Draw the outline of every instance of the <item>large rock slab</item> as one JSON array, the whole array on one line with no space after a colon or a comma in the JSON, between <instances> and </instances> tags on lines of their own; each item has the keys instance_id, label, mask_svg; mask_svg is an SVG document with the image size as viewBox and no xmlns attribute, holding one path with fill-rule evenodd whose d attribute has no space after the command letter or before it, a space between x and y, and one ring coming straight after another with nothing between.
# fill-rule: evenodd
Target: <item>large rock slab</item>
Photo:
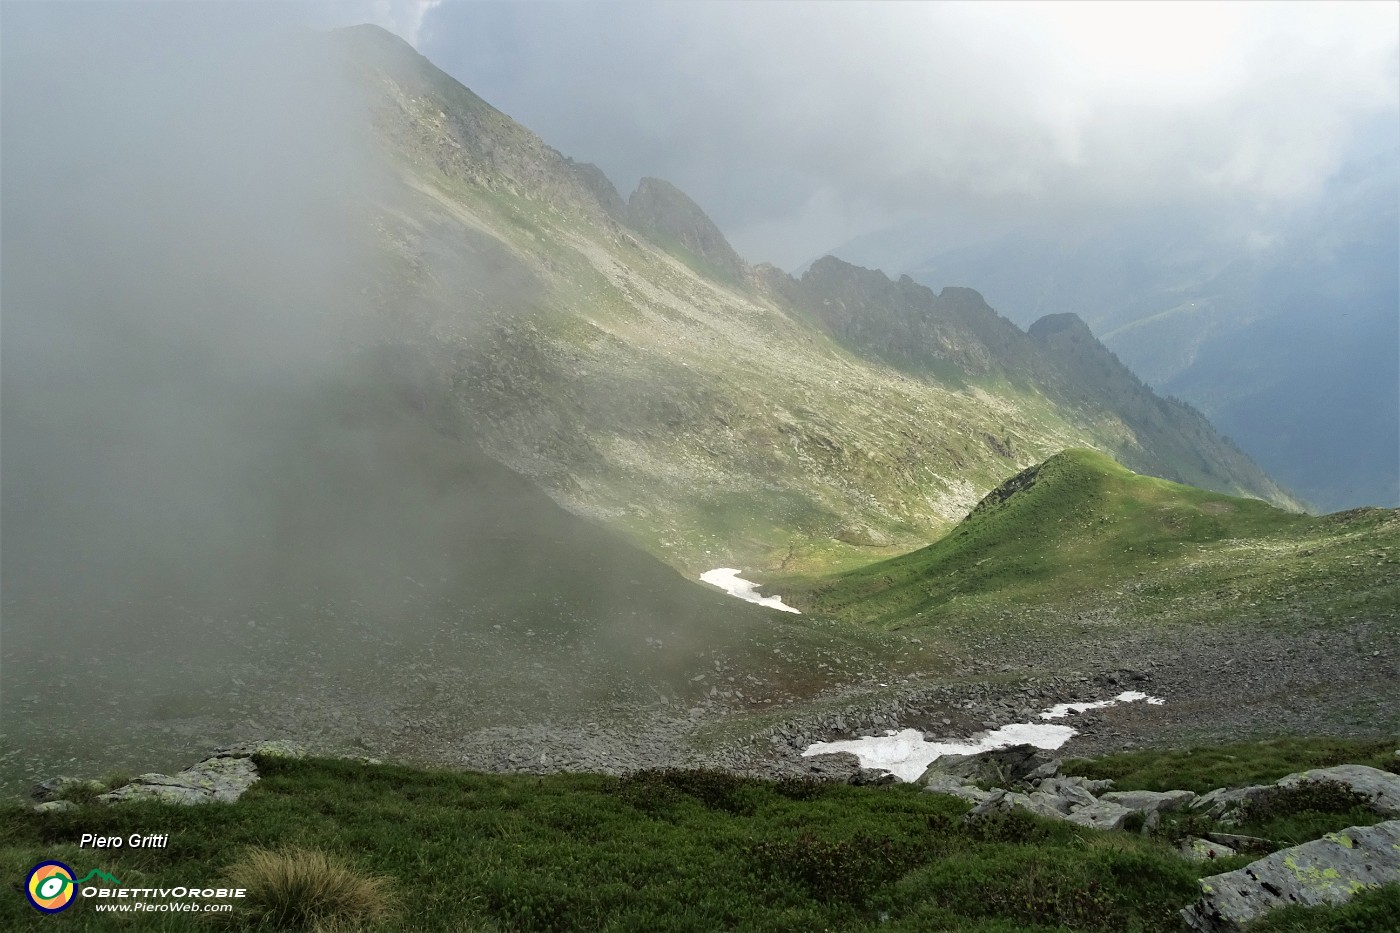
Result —
<instances>
[{"instance_id":1,"label":"large rock slab","mask_svg":"<svg viewBox=\"0 0 1400 933\"><path fill-rule=\"evenodd\" d=\"M1079 808L1066 817L1067 822L1102 830L1120 829L1125 821L1134 811L1112 802L1101 800L1093 805Z\"/></svg>"},{"instance_id":2,"label":"large rock slab","mask_svg":"<svg viewBox=\"0 0 1400 933\"><path fill-rule=\"evenodd\" d=\"M118 803L139 800L148 800L187 805L217 802L233 802L259 779L256 767L249 757L217 757L208 759L174 775L150 773L140 775L128 784L96 798L104 803Z\"/></svg>"},{"instance_id":3,"label":"large rock slab","mask_svg":"<svg viewBox=\"0 0 1400 933\"><path fill-rule=\"evenodd\" d=\"M933 761L916 782L925 785L929 777L935 774L946 774L965 779L965 783L987 783L1006 786L1019 782L1052 760L1045 751L1029 744L1021 744L968 755L945 755Z\"/></svg>"},{"instance_id":4,"label":"large rock slab","mask_svg":"<svg viewBox=\"0 0 1400 933\"><path fill-rule=\"evenodd\" d=\"M979 803L989 797L990 793L967 783L962 779L951 775L941 774L930 775L924 789L927 793L937 793L955 796L973 803Z\"/></svg>"},{"instance_id":5,"label":"large rock slab","mask_svg":"<svg viewBox=\"0 0 1400 933\"><path fill-rule=\"evenodd\" d=\"M1347 786L1354 792L1370 798L1370 808L1379 815L1400 816L1400 775L1361 765L1346 764L1338 766L1310 770L1289 775L1276 782L1279 787L1291 787L1306 782L1336 782Z\"/></svg>"},{"instance_id":6,"label":"large rock slab","mask_svg":"<svg viewBox=\"0 0 1400 933\"><path fill-rule=\"evenodd\" d=\"M1184 857L1196 861L1205 861L1237 855L1236 850L1229 846L1212 840L1196 837L1185 839L1181 844L1179 850Z\"/></svg>"},{"instance_id":7,"label":"large rock slab","mask_svg":"<svg viewBox=\"0 0 1400 933\"><path fill-rule=\"evenodd\" d=\"M1043 799L1035 799L1027 795L999 788L992 791L970 811L964 817L965 822L976 822L994 813L1007 812L1015 808L1023 809L1041 816L1063 820L1064 815L1047 805Z\"/></svg>"},{"instance_id":8,"label":"large rock slab","mask_svg":"<svg viewBox=\"0 0 1400 933\"><path fill-rule=\"evenodd\" d=\"M1013 806L1023 809L1040 816L1062 820L1067 818L1067 811L1061 809L1062 799L1036 793L1028 795L1016 794L1008 794L1008 798Z\"/></svg>"},{"instance_id":9,"label":"large rock slab","mask_svg":"<svg viewBox=\"0 0 1400 933\"><path fill-rule=\"evenodd\" d=\"M1250 921L1278 907L1293 905L1311 906L1342 903L1364 889L1400 882L1400 819L1366 827L1353 827L1261 858L1246 868L1201 879L1202 898L1181 912L1187 924L1200 933L1233 933Z\"/></svg>"},{"instance_id":10,"label":"large rock slab","mask_svg":"<svg viewBox=\"0 0 1400 933\"><path fill-rule=\"evenodd\" d=\"M285 740L267 740L234 744L214 749L208 758L174 775L151 773L142 774L126 785L105 793L106 787L99 782L60 776L40 783L32 790L32 796L41 803L35 809L44 812L60 812L71 807L52 805L65 802L61 798L81 791L94 795L102 803L116 803L134 800L155 800L168 803L187 804L234 801L259 779L253 756L293 758L306 757L306 749L298 743ZM850 755L857 768L859 763Z\"/></svg>"},{"instance_id":11,"label":"large rock slab","mask_svg":"<svg viewBox=\"0 0 1400 933\"><path fill-rule=\"evenodd\" d=\"M1059 777L1063 763L1061 758L1053 758L1029 772L1023 779L1023 783L1033 786L1042 780Z\"/></svg>"}]
</instances>

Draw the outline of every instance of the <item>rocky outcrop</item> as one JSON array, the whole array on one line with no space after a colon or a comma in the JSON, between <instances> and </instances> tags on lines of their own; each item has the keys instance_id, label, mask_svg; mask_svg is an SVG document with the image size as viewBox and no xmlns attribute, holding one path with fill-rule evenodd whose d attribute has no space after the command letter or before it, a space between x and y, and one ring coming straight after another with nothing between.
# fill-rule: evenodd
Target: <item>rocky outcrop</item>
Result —
<instances>
[{"instance_id":1,"label":"rocky outcrop","mask_svg":"<svg viewBox=\"0 0 1400 933\"><path fill-rule=\"evenodd\" d=\"M1400 882L1400 821L1390 821L1367 827L1353 827L1267 856L1242 869L1201 879L1202 898L1181 913L1187 924L1200 933L1234 933L1245 924L1279 907L1294 905L1311 906L1342 903L1364 889Z\"/></svg>"},{"instance_id":2,"label":"rocky outcrop","mask_svg":"<svg viewBox=\"0 0 1400 933\"><path fill-rule=\"evenodd\" d=\"M590 163L581 162L565 157L564 161L577 178L594 196L609 216L621 220L626 220L626 205L609 178L599 167Z\"/></svg>"},{"instance_id":3,"label":"rocky outcrop","mask_svg":"<svg viewBox=\"0 0 1400 933\"><path fill-rule=\"evenodd\" d=\"M1363 765L1345 764L1338 766L1304 771L1289 775L1276 782L1277 787L1295 787L1308 782L1332 782L1344 785L1356 794L1369 798L1369 806L1375 813L1385 816L1400 816L1400 775Z\"/></svg>"},{"instance_id":4,"label":"rocky outcrop","mask_svg":"<svg viewBox=\"0 0 1400 933\"><path fill-rule=\"evenodd\" d=\"M1142 791L1115 791L1102 794L1100 799L1118 804L1132 810L1143 812L1173 812L1190 806L1197 798L1196 794L1187 790L1174 790L1164 792Z\"/></svg>"},{"instance_id":5,"label":"rocky outcrop","mask_svg":"<svg viewBox=\"0 0 1400 933\"><path fill-rule=\"evenodd\" d=\"M935 760L918 780L928 792L952 795L976 804L965 818L974 822L989 814L1019 808L1038 815L1096 829L1122 829L1136 814L1143 832L1151 832L1159 825L1162 814L1187 808L1198 799L1192 791L1111 791L1112 782L1059 774L1060 759L1051 759L1033 746L1023 745L963 756L945 756ZM1006 785L989 791L979 789L974 782ZM1225 792L1214 792L1218 800Z\"/></svg>"},{"instance_id":6,"label":"rocky outcrop","mask_svg":"<svg viewBox=\"0 0 1400 933\"><path fill-rule=\"evenodd\" d=\"M1123 806L1104 800L1098 800L1092 805L1076 807L1065 817L1066 821L1091 828L1105 830L1120 829L1135 811Z\"/></svg>"},{"instance_id":7,"label":"rocky outcrop","mask_svg":"<svg viewBox=\"0 0 1400 933\"><path fill-rule=\"evenodd\" d=\"M210 758L174 775L151 773L139 775L130 783L97 798L104 803L118 803L139 800L147 800L188 805L215 802L233 802L259 779L255 765L250 758Z\"/></svg>"},{"instance_id":8,"label":"rocky outcrop","mask_svg":"<svg viewBox=\"0 0 1400 933\"><path fill-rule=\"evenodd\" d=\"M936 759L918 780L928 792L952 795L976 804L964 818L972 823L992 813L1021 809L1048 818L1059 819L1095 829L1120 829L1135 812L1147 817L1169 806L1180 805L1184 791L1159 794L1130 792L1120 795L1117 801L1094 796L1111 788L1112 781L1096 781L1077 776L1060 775L1060 759L1048 759L1045 752L1027 744L963 756L946 756ZM1007 784L990 791L980 790L973 782Z\"/></svg>"},{"instance_id":9,"label":"rocky outcrop","mask_svg":"<svg viewBox=\"0 0 1400 933\"><path fill-rule=\"evenodd\" d=\"M67 776L57 776L36 784L31 793L31 797L40 804L61 801L72 795L86 791L100 793L108 789L97 781L87 781Z\"/></svg>"},{"instance_id":10,"label":"rocky outcrop","mask_svg":"<svg viewBox=\"0 0 1400 933\"><path fill-rule=\"evenodd\" d=\"M1235 820L1248 805L1282 789L1297 788L1310 783L1332 783L1341 785L1368 801L1368 807L1381 816L1400 816L1400 775L1361 765L1345 764L1339 766L1309 770L1290 774L1270 785L1255 785L1239 788L1223 788L1211 791L1195 801L1193 807L1207 816L1227 823Z\"/></svg>"},{"instance_id":11,"label":"rocky outcrop","mask_svg":"<svg viewBox=\"0 0 1400 933\"><path fill-rule=\"evenodd\" d=\"M190 805L217 802L233 802L260 779L252 756L301 758L306 751L297 744L284 741L269 741L258 743L245 743L216 749L210 757L174 775L151 773L142 774L127 784L97 797L99 801L110 804L141 800Z\"/></svg>"},{"instance_id":12,"label":"rocky outcrop","mask_svg":"<svg viewBox=\"0 0 1400 933\"><path fill-rule=\"evenodd\" d=\"M73 798L105 804L114 804L132 801L154 801L184 805L235 801L260 779L254 758L304 758L307 750L298 743L285 740L268 740L233 744L216 748L203 760L175 774L145 773L110 791L102 782L59 776L36 784L31 795L37 802L32 809L39 813L64 812L80 808ZM358 755L341 755L340 759L372 764L381 764L379 759ZM853 755L851 759L855 770L860 768Z\"/></svg>"},{"instance_id":13,"label":"rocky outcrop","mask_svg":"<svg viewBox=\"0 0 1400 933\"><path fill-rule=\"evenodd\" d=\"M857 756L849 752L835 752L826 754L812 756L803 760L806 764L804 776L821 781L850 783L858 779L864 770Z\"/></svg>"}]
</instances>

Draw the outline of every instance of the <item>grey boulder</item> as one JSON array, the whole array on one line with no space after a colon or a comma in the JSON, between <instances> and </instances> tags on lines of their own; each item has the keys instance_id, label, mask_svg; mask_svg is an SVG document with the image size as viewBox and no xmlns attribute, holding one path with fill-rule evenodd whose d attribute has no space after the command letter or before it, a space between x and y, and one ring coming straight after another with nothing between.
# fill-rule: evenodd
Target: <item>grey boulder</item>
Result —
<instances>
[{"instance_id":1,"label":"grey boulder","mask_svg":"<svg viewBox=\"0 0 1400 933\"><path fill-rule=\"evenodd\" d=\"M1029 795L1015 794L1007 794L1012 806L1023 809L1040 816L1057 819L1066 819L1066 811L1061 808L1063 799L1041 794L1037 792Z\"/></svg>"},{"instance_id":2,"label":"grey boulder","mask_svg":"<svg viewBox=\"0 0 1400 933\"><path fill-rule=\"evenodd\" d=\"M1065 818L1068 822L1096 829L1107 830L1120 829L1125 821L1134 811L1115 803L1099 800L1095 804L1077 809Z\"/></svg>"},{"instance_id":3,"label":"grey boulder","mask_svg":"<svg viewBox=\"0 0 1400 933\"><path fill-rule=\"evenodd\" d=\"M1030 774L1050 763L1051 759L1043 750L1029 744L1021 744L969 755L946 755L934 760L916 782L925 785L929 776L936 774L946 774L964 778L966 783L988 783L1006 786L1025 780Z\"/></svg>"},{"instance_id":4,"label":"grey boulder","mask_svg":"<svg viewBox=\"0 0 1400 933\"><path fill-rule=\"evenodd\" d=\"M1054 758L1034 769L1023 778L1023 782L1032 785L1042 780L1059 777L1063 761L1059 758Z\"/></svg>"},{"instance_id":5,"label":"grey boulder","mask_svg":"<svg viewBox=\"0 0 1400 933\"><path fill-rule=\"evenodd\" d=\"M821 780L848 783L859 774L862 768L859 758L851 752L833 752L802 758L806 766L806 774Z\"/></svg>"},{"instance_id":6,"label":"grey boulder","mask_svg":"<svg viewBox=\"0 0 1400 933\"><path fill-rule=\"evenodd\" d=\"M36 804L32 808L33 812L40 813L51 813L75 811L79 809L78 804L68 800L52 800Z\"/></svg>"},{"instance_id":7,"label":"grey boulder","mask_svg":"<svg viewBox=\"0 0 1400 933\"><path fill-rule=\"evenodd\" d=\"M964 818L968 822L976 822L993 813L1008 812L1014 809L1021 809L1039 816L1059 820L1066 820L1100 828L1117 828L1121 823L1121 819L1109 825L1100 825L1090 822L1076 821L1075 815L1070 813L1068 803L1062 798L1036 792L1028 795L999 788L988 792L980 792L984 796ZM1083 806L1079 812L1091 809ZM1130 811L1123 810L1124 816Z\"/></svg>"},{"instance_id":8,"label":"grey boulder","mask_svg":"<svg viewBox=\"0 0 1400 933\"><path fill-rule=\"evenodd\" d=\"M1197 861L1204 861L1236 855L1236 850L1227 845L1208 839L1193 837L1183 841L1180 847L1180 851L1186 858Z\"/></svg>"},{"instance_id":9,"label":"grey boulder","mask_svg":"<svg viewBox=\"0 0 1400 933\"><path fill-rule=\"evenodd\" d=\"M1041 781L1033 796L1042 796L1059 812L1067 814L1074 808L1092 806L1098 801L1084 786L1083 779L1069 778L1052 778Z\"/></svg>"},{"instance_id":10,"label":"grey boulder","mask_svg":"<svg viewBox=\"0 0 1400 933\"><path fill-rule=\"evenodd\" d=\"M1294 905L1312 906L1345 902L1361 890L1400 882L1400 821L1388 821L1368 827L1353 827L1301 845L1281 850L1254 862L1246 868L1201 879L1202 898L1181 913L1188 926L1200 933L1235 933L1247 923L1279 907Z\"/></svg>"}]
</instances>

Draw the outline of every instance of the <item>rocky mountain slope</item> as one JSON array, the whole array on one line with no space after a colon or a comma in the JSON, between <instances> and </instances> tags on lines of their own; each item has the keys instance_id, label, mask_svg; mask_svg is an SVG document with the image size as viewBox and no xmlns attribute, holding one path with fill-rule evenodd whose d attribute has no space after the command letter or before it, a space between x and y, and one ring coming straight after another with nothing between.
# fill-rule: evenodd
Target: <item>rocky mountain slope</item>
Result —
<instances>
[{"instance_id":1,"label":"rocky mountain slope","mask_svg":"<svg viewBox=\"0 0 1400 933\"><path fill-rule=\"evenodd\" d=\"M1117 365L1025 334L995 315L974 293L950 293L936 301L923 289L829 261L794 283L769 267L750 270L692 201L664 181L646 180L626 203L595 168L567 159L452 80L399 40L371 26L334 35L356 76L387 172L382 194L366 206L382 261L368 285L382 320L393 322L393 337L451 373L453 401L493 455L537 482L568 507L624 530L649 549L690 573L729 563L790 568L854 564L918 545L940 534L1004 477L1067 446L1098 446L1144 470L1289 505L1293 501L1196 414L1156 398ZM839 303L860 319L850 327L834 327L819 311ZM909 359L879 351L882 345L903 347Z\"/></svg>"},{"instance_id":2,"label":"rocky mountain slope","mask_svg":"<svg viewBox=\"0 0 1400 933\"><path fill-rule=\"evenodd\" d=\"M1114 352L1157 391L1189 400L1278 480L1322 510L1400 504L1400 402L1394 388L1400 381L1400 273L1395 258L1400 246L1394 128L1388 128L1373 157L1346 164L1312 205L1273 222L1271 237L1240 236L1227 219L1192 217L1167 208L1150 214L1047 228L1015 223L980 229L970 220L916 224L867 236L834 249L843 259L907 274L936 290L952 285L978 287L998 310L1023 327L1046 314L1078 313Z\"/></svg>"}]
</instances>

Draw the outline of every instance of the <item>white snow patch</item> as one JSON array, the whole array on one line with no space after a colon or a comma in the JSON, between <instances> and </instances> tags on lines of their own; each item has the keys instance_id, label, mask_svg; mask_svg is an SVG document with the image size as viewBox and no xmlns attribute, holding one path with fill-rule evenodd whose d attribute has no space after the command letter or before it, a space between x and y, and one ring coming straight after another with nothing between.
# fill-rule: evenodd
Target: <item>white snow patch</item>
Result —
<instances>
[{"instance_id":1,"label":"white snow patch","mask_svg":"<svg viewBox=\"0 0 1400 933\"><path fill-rule=\"evenodd\" d=\"M1151 705L1161 705L1165 702L1162 698L1153 697L1138 691L1125 691L1112 699L1093 702L1059 704L1039 714L1040 719L1064 718L1071 711L1079 712L1111 706L1121 702L1144 701Z\"/></svg>"},{"instance_id":2,"label":"white snow patch","mask_svg":"<svg viewBox=\"0 0 1400 933\"><path fill-rule=\"evenodd\" d=\"M750 602L796 614L801 614L799 610L785 604L779 596L762 596L757 592L757 584L741 579L738 575L741 571L731 568L719 568L705 572L700 576L700 580L723 589L731 595Z\"/></svg>"},{"instance_id":3,"label":"white snow patch","mask_svg":"<svg viewBox=\"0 0 1400 933\"><path fill-rule=\"evenodd\" d=\"M973 742L928 742L918 730L889 731L885 736L815 743L802 752L803 757L840 752L855 753L863 767L889 771L902 781L915 781L933 761L944 755L966 755L1019 744L1029 744L1048 750L1059 748L1078 731L1067 725L1036 723L1015 723L987 732ZM1141 700L1157 705L1165 701L1129 690L1113 700L1081 704L1060 704L1040 714L1041 719L1063 717L1070 708L1085 709Z\"/></svg>"}]
</instances>

